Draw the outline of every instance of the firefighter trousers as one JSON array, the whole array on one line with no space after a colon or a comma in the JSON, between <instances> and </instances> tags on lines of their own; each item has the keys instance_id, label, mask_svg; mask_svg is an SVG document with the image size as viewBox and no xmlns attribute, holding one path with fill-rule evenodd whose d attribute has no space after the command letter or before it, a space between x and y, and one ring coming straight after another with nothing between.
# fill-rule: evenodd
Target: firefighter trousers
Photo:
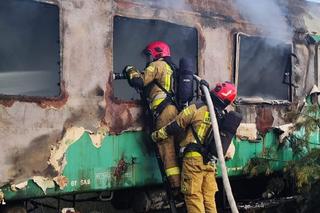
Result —
<instances>
[{"instance_id":1,"label":"firefighter trousers","mask_svg":"<svg viewBox=\"0 0 320 213\"><path fill-rule=\"evenodd\" d=\"M218 189L215 177L215 165L207 165L203 164L202 156L193 156L187 157L188 152L183 159L181 179L181 191L184 195L186 205L188 213L217 213L216 205L215 200L215 195Z\"/></svg>"},{"instance_id":2,"label":"firefighter trousers","mask_svg":"<svg viewBox=\"0 0 320 213\"><path fill-rule=\"evenodd\" d=\"M176 155L175 149L174 138L173 136L169 136L168 138L164 140L157 144L159 150L160 156L163 162L165 169L166 174L168 178L171 188L179 188L180 186L180 171ZM170 104L163 109L163 110L157 119L155 123L156 129L160 129L162 127L166 125L173 120L177 116L178 112L175 106Z\"/></svg>"}]
</instances>

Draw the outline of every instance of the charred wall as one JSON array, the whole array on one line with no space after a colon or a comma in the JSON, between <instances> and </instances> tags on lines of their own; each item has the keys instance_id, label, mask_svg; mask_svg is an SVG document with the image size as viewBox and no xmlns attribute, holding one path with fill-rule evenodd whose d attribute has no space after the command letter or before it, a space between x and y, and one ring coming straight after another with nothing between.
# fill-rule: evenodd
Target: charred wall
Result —
<instances>
[{"instance_id":1,"label":"charred wall","mask_svg":"<svg viewBox=\"0 0 320 213\"><path fill-rule=\"evenodd\" d=\"M46 164L51 155L51 146L58 148L67 130L73 127L80 127L94 132L102 128L113 134L119 134L124 131L133 130L140 130L142 126L140 105L136 102L120 101L114 98L112 85L113 59L113 19L114 15L143 19L155 19L190 27L196 28L198 32L198 73L211 84L219 81L234 80L234 32L242 32L247 34L265 36L268 28L268 22L261 26L255 24L244 18L238 10L234 0L212 0L208 1L182 0L172 2L168 0L158 1L135 0L131 1L123 0L69 0L55 1L42 1L58 5L60 12L60 33L62 81L64 94L63 98L56 100L38 99L15 97L0 98L0 144L2 148L0 152L0 186L9 183L16 183L35 175L50 177L56 176L58 171L52 171L51 166ZM293 41L294 50L300 61L293 63L294 83L300 86L294 91L294 99L293 104L285 105L259 104L240 105L237 109L244 114L244 123L256 123L260 132L269 127L286 123L284 116L287 110L301 102L315 82L313 77L319 74L313 63L315 53L311 46L304 41L304 35L308 32L320 32L318 25L320 17L319 13L320 9L319 5L311 5L312 10L302 2L297 0L282 1L281 7L287 7L286 19L298 38ZM42 155L35 156L30 153L46 153Z\"/></svg>"}]
</instances>

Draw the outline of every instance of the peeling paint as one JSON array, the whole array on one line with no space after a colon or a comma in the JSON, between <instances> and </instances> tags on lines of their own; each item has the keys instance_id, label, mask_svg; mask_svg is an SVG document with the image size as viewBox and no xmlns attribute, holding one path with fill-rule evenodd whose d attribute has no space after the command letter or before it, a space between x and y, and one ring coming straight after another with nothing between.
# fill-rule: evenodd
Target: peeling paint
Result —
<instances>
[{"instance_id":1,"label":"peeling paint","mask_svg":"<svg viewBox=\"0 0 320 213\"><path fill-rule=\"evenodd\" d=\"M49 160L48 163L52 165L55 170L61 174L63 170L64 166L62 164L63 161L65 156L65 153L69 146L75 142L82 136L85 131L86 130L82 127L72 127L69 129L67 129L65 134L63 138L59 141L57 146L51 148L51 155Z\"/></svg>"},{"instance_id":2,"label":"peeling paint","mask_svg":"<svg viewBox=\"0 0 320 213\"><path fill-rule=\"evenodd\" d=\"M241 123L237 130L236 135L239 139L244 140L249 140L253 141L258 139L257 136L258 135L257 128L255 123Z\"/></svg>"},{"instance_id":3,"label":"peeling paint","mask_svg":"<svg viewBox=\"0 0 320 213\"><path fill-rule=\"evenodd\" d=\"M15 191L26 188L26 187L28 183L28 181L25 181L18 184L14 184L10 186L12 187L10 187L12 191Z\"/></svg>"},{"instance_id":4,"label":"peeling paint","mask_svg":"<svg viewBox=\"0 0 320 213\"><path fill-rule=\"evenodd\" d=\"M107 134L107 131L109 131L105 128L99 128L97 132L97 134L95 134L91 132L90 133L89 135L93 144L96 148L100 148L103 140Z\"/></svg>"},{"instance_id":5,"label":"peeling paint","mask_svg":"<svg viewBox=\"0 0 320 213\"><path fill-rule=\"evenodd\" d=\"M46 194L46 190L49 188L54 188L55 186L54 181L49 179L50 178L47 178L39 176L36 176L31 179L42 189L45 194Z\"/></svg>"},{"instance_id":6,"label":"peeling paint","mask_svg":"<svg viewBox=\"0 0 320 213\"><path fill-rule=\"evenodd\" d=\"M198 33L199 56L198 60L199 74L211 83L223 80L233 80L234 44L233 36L235 32L242 32L255 35L265 34L256 26L246 21L240 15L232 0L211 0L207 1L185 0L187 8L170 8L159 5L157 1L133 0L118 0L114 1L106 0L79 1L75 0L62 1L58 0L40 0L58 5L60 9L61 37L61 75L62 79L61 86L62 96L55 99L4 96L0 96L0 133L2 150L0 154L0 186L10 182L14 190L24 189L26 182L20 182L34 177L44 191L55 183L62 189L68 184L68 177L60 176L67 162L65 156L67 149L82 136L86 129L92 130L89 135L95 148L100 148L104 137L108 134L120 134L126 131L138 131L143 129L143 113L138 102L123 102L115 99L113 95L111 78L113 70L112 23L114 14L130 17L163 20L173 23L197 28ZM300 87L293 90L293 102L284 106L282 102L271 101L267 102L258 98L253 98L249 102L237 107L245 117L237 132L237 138L248 140L257 140L258 131L263 134L270 128L274 126L285 131L280 137L285 137L287 133L286 124L292 121L284 121L284 114L302 102L311 88L309 84L316 75L314 70L306 71L313 67L310 53L303 37L304 33L319 30L319 5L308 11L299 0L288 0L288 16L294 28L302 27L304 31L298 35L302 38L293 42L294 53L299 57L299 63L293 60L293 83ZM120 160L115 175L120 178L125 168L125 162ZM0 190L0 204L3 199L3 194ZM52 145L51 151L46 149ZM34 152L42 153L35 156ZM62 139L64 129L66 131Z\"/></svg>"},{"instance_id":7,"label":"peeling paint","mask_svg":"<svg viewBox=\"0 0 320 213\"><path fill-rule=\"evenodd\" d=\"M278 129L282 132L279 136L279 143L282 143L293 131L294 124L292 123L288 123L290 124L287 124L276 127L274 127Z\"/></svg>"},{"instance_id":8,"label":"peeling paint","mask_svg":"<svg viewBox=\"0 0 320 213\"><path fill-rule=\"evenodd\" d=\"M5 205L6 203L4 198L4 194L0 188L0 203L1 205Z\"/></svg>"},{"instance_id":9,"label":"peeling paint","mask_svg":"<svg viewBox=\"0 0 320 213\"><path fill-rule=\"evenodd\" d=\"M274 119L271 108L262 107L258 107L257 110L256 114L257 114L256 118L256 122L257 130L258 130L260 134L265 135L267 132L272 126Z\"/></svg>"},{"instance_id":10,"label":"peeling paint","mask_svg":"<svg viewBox=\"0 0 320 213\"><path fill-rule=\"evenodd\" d=\"M61 190L62 190L67 186L68 182L68 178L64 176L58 176L54 178L53 177L54 182L58 185Z\"/></svg>"},{"instance_id":11,"label":"peeling paint","mask_svg":"<svg viewBox=\"0 0 320 213\"><path fill-rule=\"evenodd\" d=\"M315 84L310 92L310 95L315 94L320 94L320 90Z\"/></svg>"},{"instance_id":12,"label":"peeling paint","mask_svg":"<svg viewBox=\"0 0 320 213\"><path fill-rule=\"evenodd\" d=\"M312 104L316 104L320 105L320 89L315 85L314 85L310 93L311 99Z\"/></svg>"}]
</instances>

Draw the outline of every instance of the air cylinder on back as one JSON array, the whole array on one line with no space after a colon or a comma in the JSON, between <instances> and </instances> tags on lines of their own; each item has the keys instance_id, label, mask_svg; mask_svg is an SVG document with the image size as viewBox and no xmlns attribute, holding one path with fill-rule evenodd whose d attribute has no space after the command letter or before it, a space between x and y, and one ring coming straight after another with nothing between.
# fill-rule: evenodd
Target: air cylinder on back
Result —
<instances>
[{"instance_id":1,"label":"air cylinder on back","mask_svg":"<svg viewBox=\"0 0 320 213\"><path fill-rule=\"evenodd\" d=\"M179 67L177 79L177 100L180 107L181 108L187 106L189 102L193 100L194 95L193 82L193 76L195 73L195 65L194 61L190 58L181 58L179 62Z\"/></svg>"}]
</instances>

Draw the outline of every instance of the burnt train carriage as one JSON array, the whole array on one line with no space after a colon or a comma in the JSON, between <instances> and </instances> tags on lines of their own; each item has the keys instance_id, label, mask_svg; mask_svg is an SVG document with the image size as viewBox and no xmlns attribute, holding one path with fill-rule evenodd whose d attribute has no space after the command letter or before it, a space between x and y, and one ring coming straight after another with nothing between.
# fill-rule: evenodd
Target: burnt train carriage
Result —
<instances>
[{"instance_id":1,"label":"burnt train carriage","mask_svg":"<svg viewBox=\"0 0 320 213\"><path fill-rule=\"evenodd\" d=\"M96 191L111 191L127 188L143 187L162 183L154 155L143 132L142 113L138 95L123 81L113 81L112 74L117 73L127 64L134 64L142 70L145 64L141 51L148 42L160 39L170 43L176 64L181 57L188 56L195 60L198 74L210 83L226 80L235 82L239 91L239 97L235 108L244 115L244 119L233 142L236 148L236 155L228 164L229 175L235 178L268 171L280 170L295 158L295 150L287 138L306 141L301 149L308 151L319 144L319 127L310 126L309 120L304 118L306 114L318 121L319 97L319 33L320 5L307 1L290 0L272 1L263 5L246 5L244 1L218 0L201 1L183 0L175 1L113 0L45 0L41 1L23 0L5 0L0 3L1 16L0 67L0 124L1 128L0 173L0 199L2 203L13 200L24 200L39 197L59 196ZM262 169L256 166L262 163L267 166Z\"/></svg>"}]
</instances>

